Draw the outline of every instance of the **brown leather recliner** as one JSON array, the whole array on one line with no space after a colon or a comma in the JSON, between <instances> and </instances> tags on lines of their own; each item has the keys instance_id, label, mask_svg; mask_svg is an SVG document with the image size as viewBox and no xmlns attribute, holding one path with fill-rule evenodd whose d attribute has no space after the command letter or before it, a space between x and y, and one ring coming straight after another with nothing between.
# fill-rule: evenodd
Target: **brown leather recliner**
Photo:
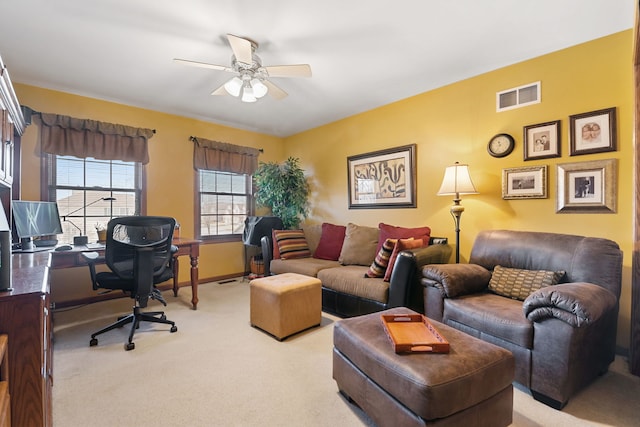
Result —
<instances>
[{"instance_id":1,"label":"brown leather recliner","mask_svg":"<svg viewBox=\"0 0 640 427\"><path fill-rule=\"evenodd\" d=\"M500 230L481 231L474 242L468 264L451 264L429 265L422 268L426 316L512 351L516 361L516 381L529 389L535 399L560 410L573 394L605 372L615 356L616 333L622 270L622 253L617 243L607 239L550 233ZM523 301L499 295L489 290L488 286L495 266L526 270L565 271L557 285L543 287L532 292Z\"/></svg>"}]
</instances>

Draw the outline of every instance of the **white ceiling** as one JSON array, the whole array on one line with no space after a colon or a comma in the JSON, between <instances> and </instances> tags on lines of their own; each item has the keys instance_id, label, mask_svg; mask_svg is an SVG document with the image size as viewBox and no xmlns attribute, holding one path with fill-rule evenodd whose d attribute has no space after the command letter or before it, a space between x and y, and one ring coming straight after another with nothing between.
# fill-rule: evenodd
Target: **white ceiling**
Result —
<instances>
[{"instance_id":1,"label":"white ceiling","mask_svg":"<svg viewBox=\"0 0 640 427\"><path fill-rule=\"evenodd\" d=\"M98 0L0 0L0 53L13 81L188 117L278 136L287 136L479 74L633 27L635 12L635 0L312 0ZM176 64L171 60L175 57L229 66L231 54L225 33L251 38L260 44L257 52L264 65L310 63L314 75L310 78L276 78L272 80L290 95L281 101L268 96L250 105L230 96L210 96L211 92L231 77L229 73Z\"/></svg>"}]
</instances>

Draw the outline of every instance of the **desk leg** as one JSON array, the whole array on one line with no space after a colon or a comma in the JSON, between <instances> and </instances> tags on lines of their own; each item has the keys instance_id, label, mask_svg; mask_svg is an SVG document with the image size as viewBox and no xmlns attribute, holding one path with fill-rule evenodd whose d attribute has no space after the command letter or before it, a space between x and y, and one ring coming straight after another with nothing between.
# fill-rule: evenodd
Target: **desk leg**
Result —
<instances>
[{"instance_id":1,"label":"desk leg","mask_svg":"<svg viewBox=\"0 0 640 427\"><path fill-rule=\"evenodd\" d=\"M178 257L174 257L173 270L173 289L174 297L177 297L179 288L178 284L179 270L179 264Z\"/></svg>"},{"instance_id":2,"label":"desk leg","mask_svg":"<svg viewBox=\"0 0 640 427\"><path fill-rule=\"evenodd\" d=\"M191 276L192 298L192 305L194 310L198 309L197 308L198 298L198 292L197 288L198 288L198 256L190 256L191 262Z\"/></svg>"}]
</instances>

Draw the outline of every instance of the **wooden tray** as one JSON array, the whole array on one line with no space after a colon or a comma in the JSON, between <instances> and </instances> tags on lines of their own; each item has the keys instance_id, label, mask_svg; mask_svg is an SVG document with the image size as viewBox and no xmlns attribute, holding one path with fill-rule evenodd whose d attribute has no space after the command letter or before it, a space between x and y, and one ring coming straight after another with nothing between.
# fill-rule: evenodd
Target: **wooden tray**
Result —
<instances>
[{"instance_id":1,"label":"wooden tray","mask_svg":"<svg viewBox=\"0 0 640 427\"><path fill-rule=\"evenodd\" d=\"M383 314L381 317L386 332L393 344L396 353L449 353L449 343L435 328L424 315L418 314L395 315Z\"/></svg>"}]
</instances>

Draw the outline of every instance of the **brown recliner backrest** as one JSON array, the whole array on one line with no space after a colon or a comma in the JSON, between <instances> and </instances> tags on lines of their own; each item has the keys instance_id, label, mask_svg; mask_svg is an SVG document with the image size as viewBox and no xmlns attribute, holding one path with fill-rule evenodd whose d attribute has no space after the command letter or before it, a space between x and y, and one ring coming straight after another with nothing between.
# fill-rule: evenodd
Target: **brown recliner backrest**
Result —
<instances>
[{"instance_id":1,"label":"brown recliner backrest","mask_svg":"<svg viewBox=\"0 0 640 427\"><path fill-rule=\"evenodd\" d=\"M553 233L505 230L486 230L480 232L476 238L470 256L469 263L480 265L492 271L496 264L505 267L534 270L566 271L565 277L560 282L589 282L606 288L619 298L621 289L622 265L622 252L616 242L608 239Z\"/></svg>"}]
</instances>

